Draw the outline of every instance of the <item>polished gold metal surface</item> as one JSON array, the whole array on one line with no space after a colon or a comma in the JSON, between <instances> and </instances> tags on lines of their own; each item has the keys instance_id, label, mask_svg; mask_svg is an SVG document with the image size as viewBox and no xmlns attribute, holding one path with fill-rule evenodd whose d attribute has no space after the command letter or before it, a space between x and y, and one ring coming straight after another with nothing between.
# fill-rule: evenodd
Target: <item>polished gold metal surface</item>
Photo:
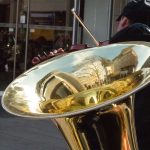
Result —
<instances>
[{"instance_id":1,"label":"polished gold metal surface","mask_svg":"<svg viewBox=\"0 0 150 150\"><path fill-rule=\"evenodd\" d=\"M23 117L42 118L49 118L53 120L64 136L71 149L76 150L137 150L138 148L136 140L136 136L134 122L134 111L133 107L134 99L134 93L143 88L150 82L150 48L149 43L139 42L134 42L132 43L114 44L106 46L91 48L59 56L44 62L32 68L21 75L10 84L5 91L2 100L2 105L5 110L12 114Z\"/></svg>"}]
</instances>

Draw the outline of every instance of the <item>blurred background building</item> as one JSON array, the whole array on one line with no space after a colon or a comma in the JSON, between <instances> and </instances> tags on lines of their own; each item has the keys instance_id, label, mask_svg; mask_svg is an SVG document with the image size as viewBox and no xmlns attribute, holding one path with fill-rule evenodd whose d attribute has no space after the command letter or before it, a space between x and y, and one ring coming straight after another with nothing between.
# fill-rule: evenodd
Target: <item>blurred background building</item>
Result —
<instances>
[{"instance_id":1,"label":"blurred background building","mask_svg":"<svg viewBox=\"0 0 150 150\"><path fill-rule=\"evenodd\" d=\"M0 95L10 82L19 75L23 72L32 67L31 61L34 56L41 55L48 53L56 48L62 47L66 50L73 44L80 44L85 43L91 46L95 46L91 38L88 34L75 18L72 13L71 10L73 7L77 13L81 18L86 26L93 35L98 41L105 41L109 39L116 31L116 22L115 20L120 13L123 7L129 0L64 0L0 0L0 73Z\"/></svg>"}]
</instances>

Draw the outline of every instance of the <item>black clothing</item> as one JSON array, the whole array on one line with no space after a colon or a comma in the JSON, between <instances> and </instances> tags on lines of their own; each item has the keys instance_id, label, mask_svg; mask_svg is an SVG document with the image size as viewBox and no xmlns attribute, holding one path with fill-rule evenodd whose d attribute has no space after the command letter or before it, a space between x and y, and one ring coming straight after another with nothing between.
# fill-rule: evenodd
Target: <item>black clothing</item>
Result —
<instances>
[{"instance_id":1,"label":"black clothing","mask_svg":"<svg viewBox=\"0 0 150 150\"><path fill-rule=\"evenodd\" d=\"M133 24L118 32L111 38L109 43L125 42L126 41L145 41L150 42L150 29L147 25L140 23L137 23Z\"/></svg>"},{"instance_id":2,"label":"black clothing","mask_svg":"<svg viewBox=\"0 0 150 150\"><path fill-rule=\"evenodd\" d=\"M138 144L139 146L139 150L149 150L150 148L150 144L149 146L150 140L150 85L149 85L137 93L135 95L135 123L137 135Z\"/></svg>"},{"instance_id":3,"label":"black clothing","mask_svg":"<svg viewBox=\"0 0 150 150\"><path fill-rule=\"evenodd\" d=\"M137 93L135 95L135 122L137 134L137 137L139 146L139 150L149 150L150 148L149 144L150 142L150 85L149 85ZM150 29L147 25L139 23L135 23L122 30L117 33L110 39L110 43L124 42L127 41L143 41L150 42Z\"/></svg>"}]
</instances>

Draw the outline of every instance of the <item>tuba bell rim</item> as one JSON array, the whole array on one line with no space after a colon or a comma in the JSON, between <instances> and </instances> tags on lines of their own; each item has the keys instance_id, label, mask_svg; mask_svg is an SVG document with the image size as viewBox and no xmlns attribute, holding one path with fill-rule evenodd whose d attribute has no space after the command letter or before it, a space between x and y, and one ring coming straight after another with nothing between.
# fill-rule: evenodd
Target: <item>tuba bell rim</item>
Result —
<instances>
[{"instance_id":1,"label":"tuba bell rim","mask_svg":"<svg viewBox=\"0 0 150 150\"><path fill-rule=\"evenodd\" d=\"M34 113L26 113L26 114L19 112L21 111L15 113L11 111L6 107L5 98L6 92L8 89L8 87L5 91L2 97L2 102L1 100L2 106L7 112L8 112L14 115L20 116L22 117L39 118L55 118L68 117L77 115L83 113L85 113L99 109L103 109L105 106L112 105L114 103L119 103L119 101L120 101L127 98L127 97L131 96L136 93L140 90L142 89L149 84L150 80L149 82L143 83L137 86L131 90L126 93L116 97L104 102L99 104L95 106L92 106L83 110L83 109L71 112L64 112L59 114L43 113L38 112ZM29 73L36 68L37 68L42 65L44 65L48 62L54 61L59 57L61 59L61 56L59 56L55 58L54 58L32 68L21 75L22 76L24 76ZM67 57L76 54L80 54L82 52L86 51L90 51L95 48L91 48L80 51L74 52L73 52L69 54L66 54L62 56ZM142 45L150 46L148 42L123 42L123 44L128 44L137 45L141 44ZM122 45L122 43L117 43L119 44L112 44L106 47L111 47L118 45ZM19 77L13 82L14 83ZM8 86L9 87L12 83ZM105 47L107 46L103 46Z\"/></svg>"}]
</instances>

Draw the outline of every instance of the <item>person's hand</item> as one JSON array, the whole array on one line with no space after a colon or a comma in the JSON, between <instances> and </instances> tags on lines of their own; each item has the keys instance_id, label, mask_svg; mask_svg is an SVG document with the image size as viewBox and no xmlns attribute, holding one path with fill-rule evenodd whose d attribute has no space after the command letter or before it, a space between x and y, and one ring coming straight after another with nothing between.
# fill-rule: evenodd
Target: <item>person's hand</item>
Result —
<instances>
[{"instance_id":1,"label":"person's hand","mask_svg":"<svg viewBox=\"0 0 150 150\"><path fill-rule=\"evenodd\" d=\"M61 48L57 49L56 51L56 49L52 51L51 50L48 54L45 52L44 51L42 56L40 55L35 56L32 60L32 65L35 65L40 63L46 60L54 57L60 55L64 53L64 50Z\"/></svg>"},{"instance_id":2,"label":"person's hand","mask_svg":"<svg viewBox=\"0 0 150 150\"><path fill-rule=\"evenodd\" d=\"M43 55L39 55L33 58L32 61L32 65L35 65L40 63L44 61L45 60L49 59L62 54L65 53L64 49L60 48L58 49L54 49L56 50L51 51L47 54L46 52L43 52ZM85 44L79 44L75 45L72 45L68 51L66 52L69 53L80 50L87 48L90 48Z\"/></svg>"}]
</instances>

